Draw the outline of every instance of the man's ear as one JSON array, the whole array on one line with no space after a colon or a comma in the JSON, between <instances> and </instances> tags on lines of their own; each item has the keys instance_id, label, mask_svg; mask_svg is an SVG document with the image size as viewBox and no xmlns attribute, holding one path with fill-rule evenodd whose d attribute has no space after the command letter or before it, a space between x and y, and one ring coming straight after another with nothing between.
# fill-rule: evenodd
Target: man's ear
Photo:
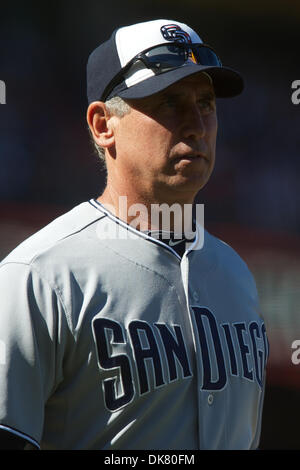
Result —
<instances>
[{"instance_id":1,"label":"man's ear","mask_svg":"<svg viewBox=\"0 0 300 470\"><path fill-rule=\"evenodd\" d=\"M109 126L110 115L104 103L100 101L90 103L87 112L87 121L95 142L101 147L106 148L110 148L115 142L113 128L110 124Z\"/></svg>"}]
</instances>

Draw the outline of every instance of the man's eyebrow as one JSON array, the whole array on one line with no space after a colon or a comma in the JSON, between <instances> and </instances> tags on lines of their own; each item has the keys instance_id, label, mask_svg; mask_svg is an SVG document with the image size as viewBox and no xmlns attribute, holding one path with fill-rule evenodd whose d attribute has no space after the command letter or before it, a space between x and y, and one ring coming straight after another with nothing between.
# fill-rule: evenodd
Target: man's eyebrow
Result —
<instances>
[{"instance_id":1,"label":"man's eyebrow","mask_svg":"<svg viewBox=\"0 0 300 470\"><path fill-rule=\"evenodd\" d=\"M215 93L213 91L209 90L200 92L199 95L201 98L208 99L212 100L216 98Z\"/></svg>"}]
</instances>

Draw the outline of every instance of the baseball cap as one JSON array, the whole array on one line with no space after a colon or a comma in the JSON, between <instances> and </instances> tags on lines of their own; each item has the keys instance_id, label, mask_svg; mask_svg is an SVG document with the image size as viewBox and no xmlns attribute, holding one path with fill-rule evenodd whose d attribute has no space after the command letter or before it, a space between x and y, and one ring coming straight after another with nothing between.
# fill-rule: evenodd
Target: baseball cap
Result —
<instances>
[{"instance_id":1,"label":"baseball cap","mask_svg":"<svg viewBox=\"0 0 300 470\"><path fill-rule=\"evenodd\" d=\"M244 87L243 78L238 72L228 67L224 67L214 50L210 46L206 45L195 31L185 24L178 21L159 19L121 27L115 30L107 41L101 44L90 54L87 65L87 91L88 103L95 101L105 101L115 96L130 99L144 98L163 90L178 81L188 76L204 71L211 77L215 92L217 97L232 97L241 93Z\"/></svg>"}]
</instances>

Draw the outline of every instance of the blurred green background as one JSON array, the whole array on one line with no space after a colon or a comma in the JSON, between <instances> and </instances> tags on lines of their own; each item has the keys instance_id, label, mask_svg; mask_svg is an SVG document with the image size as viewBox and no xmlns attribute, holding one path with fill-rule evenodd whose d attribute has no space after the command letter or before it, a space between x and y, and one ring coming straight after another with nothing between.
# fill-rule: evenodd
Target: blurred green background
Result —
<instances>
[{"instance_id":1,"label":"blurred green background","mask_svg":"<svg viewBox=\"0 0 300 470\"><path fill-rule=\"evenodd\" d=\"M215 48L223 63L239 70L245 78L246 88L240 97L218 101L219 130L216 168L210 182L199 194L198 201L205 204L205 222L208 229L234 247L246 260L255 275L270 342L270 355L261 445L261 449L300 449L300 437L297 425L300 421L300 365L291 364L292 342L300 337L300 194L299 190L300 174L300 107L291 103L291 82L300 80L299 59L300 29L300 2L292 1L174 1L75 1L63 0L50 2L26 1L0 4L0 79L6 82L6 105L0 105L0 254L1 258L22 240L58 215L80 202L99 195L103 187L105 176L89 141L85 117L87 104L86 97L85 67L89 53L100 43L107 39L115 27L149 19L162 18L188 23L204 40Z\"/></svg>"}]
</instances>

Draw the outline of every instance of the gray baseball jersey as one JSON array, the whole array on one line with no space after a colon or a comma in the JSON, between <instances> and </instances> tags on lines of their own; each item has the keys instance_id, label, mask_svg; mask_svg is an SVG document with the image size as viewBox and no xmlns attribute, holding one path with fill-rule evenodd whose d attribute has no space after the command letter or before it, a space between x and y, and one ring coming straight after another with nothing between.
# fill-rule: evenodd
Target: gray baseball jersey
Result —
<instances>
[{"instance_id":1,"label":"gray baseball jersey","mask_svg":"<svg viewBox=\"0 0 300 470\"><path fill-rule=\"evenodd\" d=\"M254 449L259 444L268 345L264 323L260 314L255 283L246 265L231 247L206 232L202 249L197 249L198 237L182 258L170 247L128 226L109 213L95 199L81 204L57 219L24 242L5 258L0 265L1 312L0 319L0 339L4 352L0 365L0 428L18 434L43 449ZM118 237L111 236L117 227Z\"/></svg>"}]
</instances>

